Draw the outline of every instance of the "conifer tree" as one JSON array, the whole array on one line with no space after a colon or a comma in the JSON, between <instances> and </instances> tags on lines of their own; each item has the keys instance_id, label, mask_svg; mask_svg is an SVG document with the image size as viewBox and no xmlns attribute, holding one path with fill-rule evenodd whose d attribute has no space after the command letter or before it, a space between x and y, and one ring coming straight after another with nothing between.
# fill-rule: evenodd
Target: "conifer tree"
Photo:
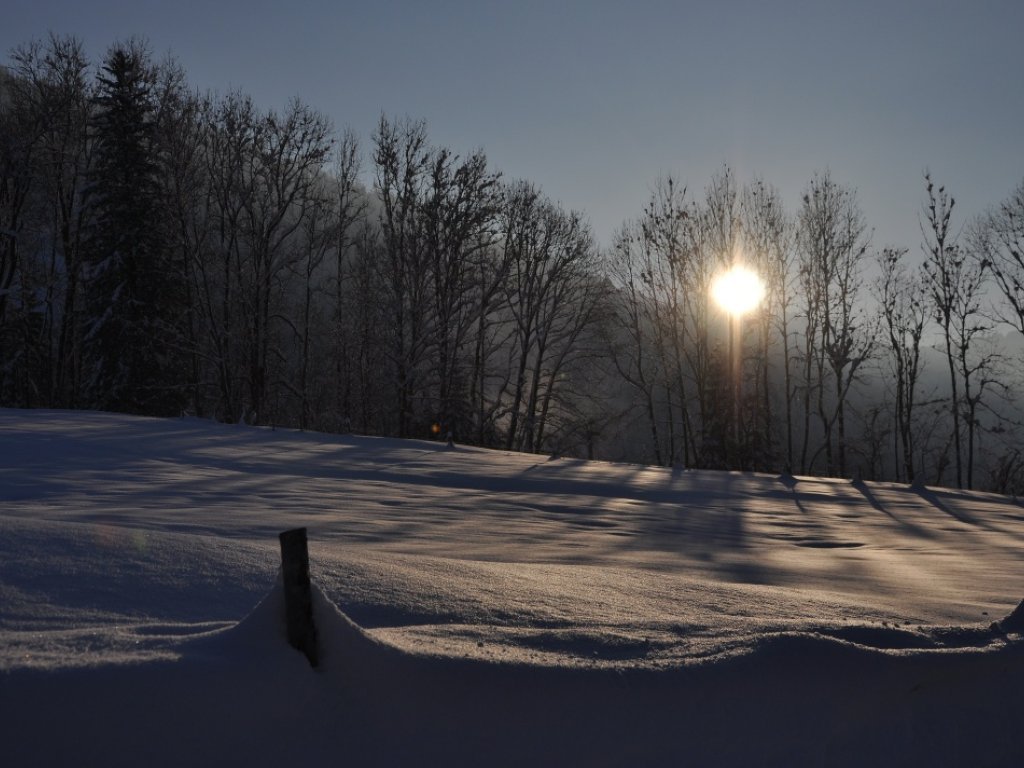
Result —
<instances>
[{"instance_id":1,"label":"conifer tree","mask_svg":"<svg viewBox=\"0 0 1024 768\"><path fill-rule=\"evenodd\" d=\"M174 274L162 240L161 223L159 150L156 139L157 113L157 73L143 44L133 41L113 46L107 54L98 77L93 124L96 158L93 185L97 209L90 244L88 277L90 385L93 405L103 408L153 414L174 414L180 409L182 366L176 363L182 349L177 328L182 311L180 276Z\"/></svg>"}]
</instances>

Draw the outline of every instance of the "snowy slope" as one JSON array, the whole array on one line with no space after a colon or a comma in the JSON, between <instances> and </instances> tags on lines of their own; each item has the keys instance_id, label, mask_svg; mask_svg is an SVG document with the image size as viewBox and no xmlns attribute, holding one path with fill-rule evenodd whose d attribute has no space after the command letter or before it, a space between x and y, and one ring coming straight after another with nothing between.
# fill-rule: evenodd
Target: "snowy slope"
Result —
<instances>
[{"instance_id":1,"label":"snowy slope","mask_svg":"<svg viewBox=\"0 0 1024 768\"><path fill-rule=\"evenodd\" d=\"M1000 496L847 481L688 471L562 460L410 441L317 435L187 420L157 420L96 413L0 410L0 741L4 765L279 764L288 759L370 765L679 765L1024 764L1019 624L993 629L1023 598L1024 508ZM299 525L308 527L324 662L316 672L284 642L277 574L277 532Z\"/></svg>"}]
</instances>

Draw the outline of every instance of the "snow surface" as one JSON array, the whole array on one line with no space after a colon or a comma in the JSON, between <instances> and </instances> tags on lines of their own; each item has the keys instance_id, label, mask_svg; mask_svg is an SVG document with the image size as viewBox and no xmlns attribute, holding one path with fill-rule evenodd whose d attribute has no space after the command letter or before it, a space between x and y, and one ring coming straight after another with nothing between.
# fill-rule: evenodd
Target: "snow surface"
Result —
<instances>
[{"instance_id":1,"label":"snow surface","mask_svg":"<svg viewBox=\"0 0 1024 768\"><path fill-rule=\"evenodd\" d=\"M1024 650L1020 604L1024 508L997 495L828 479L677 470L557 459L436 444L80 412L0 410L0 761L5 765L632 765L1024 765ZM285 640L277 533L307 526L322 662L315 671Z\"/></svg>"}]
</instances>

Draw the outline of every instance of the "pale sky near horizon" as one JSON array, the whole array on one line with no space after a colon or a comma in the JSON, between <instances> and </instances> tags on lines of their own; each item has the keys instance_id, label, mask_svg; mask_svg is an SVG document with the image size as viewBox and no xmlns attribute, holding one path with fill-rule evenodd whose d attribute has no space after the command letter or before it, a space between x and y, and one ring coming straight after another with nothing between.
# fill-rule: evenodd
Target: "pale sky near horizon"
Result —
<instances>
[{"instance_id":1,"label":"pale sky near horizon","mask_svg":"<svg viewBox=\"0 0 1024 768\"><path fill-rule=\"evenodd\" d=\"M925 168L958 199L958 222L1006 198L1024 179L1024 6L1019 0L848 2L813 0L688 2L584 0L537 2L375 0L371 2L224 0L161 2L154 0L5 0L0 17L0 62L17 45L55 33L80 37L94 63L117 40L143 36L157 57L172 53L199 90L248 92L262 108L280 108L295 96L357 133L367 153L380 114L426 119L431 141L462 153L480 146L505 177L533 180L552 198L586 213L604 246L624 220L638 215L658 177L671 173L697 196L725 163L745 182L757 176L778 187L791 213L813 173L829 168L836 182L855 188L877 247L900 244L919 254L918 214L923 201Z\"/></svg>"}]
</instances>

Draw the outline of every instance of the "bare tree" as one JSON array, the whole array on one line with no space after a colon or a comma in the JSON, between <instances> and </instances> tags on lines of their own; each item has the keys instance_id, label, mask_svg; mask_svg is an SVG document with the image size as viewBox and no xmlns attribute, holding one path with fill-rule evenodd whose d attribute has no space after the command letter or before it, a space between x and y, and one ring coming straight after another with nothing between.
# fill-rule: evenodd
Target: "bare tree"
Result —
<instances>
[{"instance_id":1,"label":"bare tree","mask_svg":"<svg viewBox=\"0 0 1024 768\"><path fill-rule=\"evenodd\" d=\"M700 425L700 447L695 450L704 466L740 466L745 462L747 433L742 424L744 413L741 403L734 402L735 393L725 396L722 384L730 364L721 343L715 343L711 322L710 290L713 279L719 272L744 260L738 189L731 168L725 167L706 187L703 201L693 206L688 229L690 236L682 282L687 299L687 321L682 324L687 334L686 350L697 399L697 415ZM737 374L742 380L743 372L741 355ZM744 347L743 339L739 337L737 353Z\"/></svg>"},{"instance_id":2,"label":"bare tree","mask_svg":"<svg viewBox=\"0 0 1024 768\"><path fill-rule=\"evenodd\" d=\"M81 370L83 237L88 222L91 145L88 134L91 105L88 64L79 40L51 35L46 43L34 42L14 50L12 74L0 76L0 135L4 144L0 151L0 283L0 326L15 272L20 240L25 278L33 273L27 258L39 263L41 284L33 288L45 308L39 353L40 367L34 385L49 403L71 406L78 404ZM28 250L27 214L34 218L33 253ZM27 375L33 366L25 359L21 364Z\"/></svg>"},{"instance_id":3,"label":"bare tree","mask_svg":"<svg viewBox=\"0 0 1024 768\"><path fill-rule=\"evenodd\" d=\"M997 311L999 320L1015 327L1018 332L1024 335L1024 180L1008 198L979 218L972 229L970 247L989 269L1010 311Z\"/></svg>"},{"instance_id":4,"label":"bare tree","mask_svg":"<svg viewBox=\"0 0 1024 768\"><path fill-rule=\"evenodd\" d=\"M32 237L29 221L33 213L30 198L35 182L35 158L41 118L32 110L31 88L24 77L18 77L0 67L0 339L3 343L0 349L0 394L9 402L25 405L33 404L33 396L38 389L37 378L31 358L37 351L31 341L24 309L27 303L23 297L30 296L36 290L29 280L29 242Z\"/></svg>"},{"instance_id":5,"label":"bare tree","mask_svg":"<svg viewBox=\"0 0 1024 768\"><path fill-rule=\"evenodd\" d=\"M753 434L753 464L765 468L773 462L776 426L772 408L773 398L779 387L773 379L771 362L776 344L781 346L782 379L781 384L784 413L785 447L785 467L790 470L793 465L793 402L794 392L791 369L792 360L790 322L794 297L792 293L792 226L784 211L778 190L758 180L744 188L740 203L744 246L748 258L761 275L766 287L766 294L753 319L757 334L755 382L754 415L749 431Z\"/></svg>"},{"instance_id":6,"label":"bare tree","mask_svg":"<svg viewBox=\"0 0 1024 768\"><path fill-rule=\"evenodd\" d=\"M187 316L183 319L182 358L189 361L187 406L195 413L204 414L207 405L203 384L205 372L203 320L195 277L213 236L210 208L210 193L207 157L211 124L212 100L189 91L186 86L184 72L172 63L163 68L158 82L160 110L157 121L158 141L162 149L163 205L169 216L166 235L175 270L175 278L184 291Z\"/></svg>"},{"instance_id":7,"label":"bare tree","mask_svg":"<svg viewBox=\"0 0 1024 768\"><path fill-rule=\"evenodd\" d=\"M487 406L487 369L493 346L489 339L498 291L503 288L511 251L506 237L503 256L498 246L502 195L498 174L489 169L484 152L476 151L462 159L445 148L429 147L423 122L396 123L382 117L375 139L376 192L381 204L379 220L385 257L382 272L391 319L389 325L396 397L399 407L398 434L411 434L434 422L444 432L483 439L487 423L493 424L497 406Z\"/></svg>"},{"instance_id":8,"label":"bare tree","mask_svg":"<svg viewBox=\"0 0 1024 768\"><path fill-rule=\"evenodd\" d=\"M385 258L382 265L391 320L389 329L392 339L390 355L393 367L398 412L397 431L399 436L411 436L418 405L422 409L424 388L421 380L429 347L430 277L427 252L423 244L423 226L422 208L431 160L424 123L407 120L399 124L382 116L374 138L374 161L376 172L376 192L381 204L379 219Z\"/></svg>"},{"instance_id":9,"label":"bare tree","mask_svg":"<svg viewBox=\"0 0 1024 768\"><path fill-rule=\"evenodd\" d=\"M351 300L346 302L344 320L347 334L351 336L350 362L345 369L351 372L351 391L352 425L363 434L386 434L394 429L394 393L391 363L392 340L390 326L393 315L389 306L382 298L388 296L385 278L380 266L386 258L381 232L369 219L361 221L351 242L351 259L346 282Z\"/></svg>"},{"instance_id":10,"label":"bare tree","mask_svg":"<svg viewBox=\"0 0 1024 768\"><path fill-rule=\"evenodd\" d=\"M215 105L207 101L200 124L205 126L201 158L204 166L205 192L197 204L192 271L192 294L199 332L197 338L200 359L213 370L213 387L217 393L215 411L221 419L232 422L242 417L244 409L244 350L241 340L244 335L241 310L242 292L241 280L247 255L242 236L245 208L252 191L253 180L247 171L259 119L258 111L250 98L233 92Z\"/></svg>"},{"instance_id":11,"label":"bare tree","mask_svg":"<svg viewBox=\"0 0 1024 768\"><path fill-rule=\"evenodd\" d=\"M858 300L862 286L860 266L868 247L867 229L854 192L835 183L827 172L812 179L799 214L798 240L801 258L801 273L807 301L806 372L813 358L816 375L817 411L823 433L823 443L818 452L824 451L828 473L847 475L847 439L846 416L848 395L863 365L872 354L876 333ZM826 391L826 378L831 381L832 393ZM805 427L805 451L808 432Z\"/></svg>"},{"instance_id":12,"label":"bare tree","mask_svg":"<svg viewBox=\"0 0 1024 768\"><path fill-rule=\"evenodd\" d=\"M353 414L353 358L353 342L347 322L352 313L348 311L347 305L353 302L368 301L370 295L357 293L353 295L346 291L346 286L355 275L349 275L349 253L354 241L363 233L368 206L367 196L358 181L361 164L358 140L352 130L346 130L339 141L334 168L334 187L337 218L335 232L333 290L334 305L333 310L334 326L332 330L333 340L335 408L337 426L345 429L351 425Z\"/></svg>"},{"instance_id":13,"label":"bare tree","mask_svg":"<svg viewBox=\"0 0 1024 768\"><path fill-rule=\"evenodd\" d=\"M498 445L498 421L503 405L502 399L511 381L511 366L493 362L510 344L515 331L502 315L505 285L508 278L514 250L508 246L511 232L500 229L504 225L512 225L512 220L500 213L497 222L500 232L499 241L480 253L481 257L475 261L470 279L472 284L471 292L475 299L473 310L474 324L472 344L473 352L469 388L475 440L479 445ZM502 191L501 211L505 210L505 192Z\"/></svg>"},{"instance_id":14,"label":"bare tree","mask_svg":"<svg viewBox=\"0 0 1024 768\"><path fill-rule=\"evenodd\" d=\"M696 248L703 230L695 220L697 209L688 199L687 191L669 175L655 185L638 224L638 246L642 256L643 276L648 288L648 322L660 376L656 380L656 393L661 392L656 409L664 427L663 456L665 464L703 465L704 452L709 448L707 410L709 406L707 376L711 366L711 346L707 327L708 315L706 288L699 284L706 272L705 267L709 251Z\"/></svg>"},{"instance_id":15,"label":"bare tree","mask_svg":"<svg viewBox=\"0 0 1024 768\"><path fill-rule=\"evenodd\" d=\"M921 356L921 342L930 312L927 300L926 278L921 270L910 270L903 264L907 249L885 248L878 258L880 274L874 285L874 292L882 316L889 362L895 389L895 423L897 480L902 476L908 482L914 482L916 477L914 455L914 416L919 381L923 368Z\"/></svg>"},{"instance_id":16,"label":"bare tree","mask_svg":"<svg viewBox=\"0 0 1024 768\"><path fill-rule=\"evenodd\" d=\"M930 175L926 174L927 201L922 229L926 259L924 264L935 319L941 327L950 380L949 410L953 421L953 441L957 487L973 487L976 442L978 431L978 411L983 401L985 390L998 381L993 372L1000 357L993 351L979 351L979 342L992 327L981 311L981 302L985 293L986 275L990 263L981 255L963 248L957 243L958 235L951 232L951 216L956 202L941 185L936 191Z\"/></svg>"},{"instance_id":17,"label":"bare tree","mask_svg":"<svg viewBox=\"0 0 1024 768\"><path fill-rule=\"evenodd\" d=\"M607 327L606 345L613 365L619 376L639 397L649 432L654 461L660 465L666 464L662 444L656 389L664 386L666 361L654 339L663 325L660 305L653 286L655 273L661 270L652 262L653 255L650 249L645 247L640 222L629 222L617 233L613 246L606 259L606 268L616 290L613 312L615 322Z\"/></svg>"},{"instance_id":18,"label":"bare tree","mask_svg":"<svg viewBox=\"0 0 1024 768\"><path fill-rule=\"evenodd\" d=\"M962 273L965 265L962 252L956 245L957 235L950 232L950 222L955 200L941 187L936 191L930 176L927 172L925 176L928 199L925 209L925 221L921 223L921 228L926 256L925 268L935 316L942 330L950 384L950 404L949 409L953 424L953 443L955 451L955 472L957 488L963 488L963 465L959 384L956 369L956 348L954 338L955 305L962 302Z\"/></svg>"},{"instance_id":19,"label":"bare tree","mask_svg":"<svg viewBox=\"0 0 1024 768\"><path fill-rule=\"evenodd\" d=\"M547 200L532 185L520 184L510 195L507 207L507 247L511 249L506 301L515 328L513 389L506 446L533 452L541 449L551 404L560 383L560 374L577 347L577 341L593 313L598 291L595 285L596 252L589 230L578 213L565 211Z\"/></svg>"},{"instance_id":20,"label":"bare tree","mask_svg":"<svg viewBox=\"0 0 1024 768\"><path fill-rule=\"evenodd\" d=\"M776 304L788 312L791 301L788 275L792 254L789 244L789 227L776 191L759 182L739 194L728 168L708 186L703 201L687 203L684 189L670 178L658 182L640 218L622 229L607 262L616 290L616 331L609 346L618 373L638 395L649 426L655 461L674 464L678 457L690 465L717 466L728 460L751 466L769 463L774 430L772 412L773 384L769 372L772 347L776 339ZM767 275L772 287L767 300L745 331L742 346L752 352L742 357L739 374L750 381L742 404L737 404L741 444L734 445L727 415L733 412L731 398L722 391L725 357L721 354L723 333L713 327L708 295L714 273L741 258ZM790 333L783 323L787 359Z\"/></svg>"},{"instance_id":21,"label":"bare tree","mask_svg":"<svg viewBox=\"0 0 1024 768\"><path fill-rule=\"evenodd\" d=\"M462 160L444 148L433 152L423 210L423 241L432 281L432 358L437 390L435 414L444 432L461 436L469 432L471 422L469 384L471 357L467 352L471 332L476 324L478 301L473 291L478 287L474 280L494 241L500 200L499 176L488 169L486 156L479 150Z\"/></svg>"},{"instance_id":22,"label":"bare tree","mask_svg":"<svg viewBox=\"0 0 1024 768\"><path fill-rule=\"evenodd\" d=\"M0 67L0 329L8 319L7 311L11 289L18 266L18 249L20 234L24 226L22 216L32 179L29 150L33 142L27 110L19 109L19 90L23 87L7 69Z\"/></svg>"},{"instance_id":23,"label":"bare tree","mask_svg":"<svg viewBox=\"0 0 1024 768\"><path fill-rule=\"evenodd\" d=\"M292 320L289 313L282 317L282 321L288 324L297 338L299 351L297 381L293 383L290 376L284 378L281 384L292 393L299 402L299 428L305 430L313 424L312 393L313 364L312 353L315 305L314 300L317 294L322 291L317 277L331 249L336 243L339 211L334 207L328 179L322 178L311 188L308 206L301 229L301 236L297 245L302 255L290 264L289 268L300 279L301 291L300 307L296 320Z\"/></svg>"},{"instance_id":24,"label":"bare tree","mask_svg":"<svg viewBox=\"0 0 1024 768\"><path fill-rule=\"evenodd\" d=\"M250 408L257 417L268 422L269 405L266 401L269 381L268 368L283 357L282 351L272 343L273 335L272 321L278 319L274 303L280 299L281 281L295 252L290 243L317 202L316 177L327 160L332 146L329 123L323 116L298 101L293 101L285 113L267 112L257 124L247 171L252 181L251 193L244 200L244 236L249 258L248 267L240 276L245 290L243 306L247 323Z\"/></svg>"},{"instance_id":25,"label":"bare tree","mask_svg":"<svg viewBox=\"0 0 1024 768\"><path fill-rule=\"evenodd\" d=\"M572 267L552 292L551 313L542 321L543 333L539 335L538 365L543 362L539 413L536 422L536 435L533 439L534 450L544 449L550 442L561 447L579 427L579 421L591 421L581 404L597 400L588 390L599 388L595 379L596 369L584 363L593 356L597 334L592 329L601 324L606 295L606 286L596 273L597 251L588 227L576 229L569 247L575 252Z\"/></svg>"}]
</instances>

